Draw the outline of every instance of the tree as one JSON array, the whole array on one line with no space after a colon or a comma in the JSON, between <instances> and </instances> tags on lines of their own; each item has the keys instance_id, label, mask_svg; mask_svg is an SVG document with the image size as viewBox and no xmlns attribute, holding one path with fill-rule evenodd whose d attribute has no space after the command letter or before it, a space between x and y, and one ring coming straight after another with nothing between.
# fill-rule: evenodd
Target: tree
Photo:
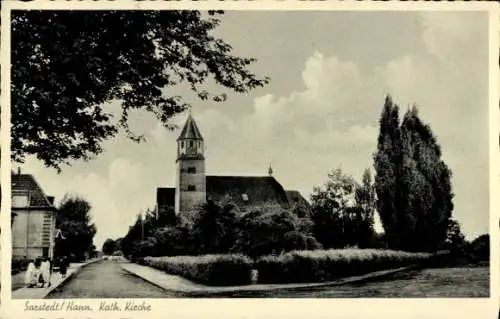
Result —
<instances>
[{"instance_id":1,"label":"tree","mask_svg":"<svg viewBox=\"0 0 500 319\"><path fill-rule=\"evenodd\" d=\"M176 87L188 87L202 100L211 99L218 102L226 100L226 93L216 94L208 92L205 85L209 81L214 82L222 88L239 93L244 93L268 83L268 78L260 79L246 68L256 60L249 58L241 58L233 55L231 46L210 33L220 24L219 18L223 11L211 11L205 14L193 10L143 11L41 11L13 11L11 26L12 85L11 152L13 161L23 162L26 156L33 155L50 167L60 170L62 164L69 164L71 160L87 160L102 151L102 142L113 137L122 129L133 141L143 141L145 137L135 135L127 125L129 113L135 110L149 111L168 128L173 129L171 117L185 110L188 105L181 97L174 94ZM112 101L120 101L119 118L114 118L111 110L104 108L103 104Z\"/></svg>"},{"instance_id":2,"label":"tree","mask_svg":"<svg viewBox=\"0 0 500 319\"><path fill-rule=\"evenodd\" d=\"M404 116L401 125L399 125L398 108L388 96L385 102L380 121L380 131L377 151L374 157L376 174L375 180L378 210L385 232L387 242L390 248L414 251L436 251L445 239L453 208L451 186L451 172L441 158L441 150L435 138L429 125L424 124L420 119L416 107L409 109Z\"/></svg>"},{"instance_id":3,"label":"tree","mask_svg":"<svg viewBox=\"0 0 500 319\"><path fill-rule=\"evenodd\" d=\"M76 196L73 197L66 195L61 202L57 209L56 220L56 228L60 229L64 235L65 239L57 241L55 249L58 256L66 255L71 256L76 260L83 260L88 253L93 249L93 238L96 233L96 227L91 221L90 213L91 205L83 198Z\"/></svg>"},{"instance_id":4,"label":"tree","mask_svg":"<svg viewBox=\"0 0 500 319\"><path fill-rule=\"evenodd\" d=\"M112 239L106 239L102 247L102 252L107 255L112 255L116 248L116 244L114 240Z\"/></svg>"},{"instance_id":5,"label":"tree","mask_svg":"<svg viewBox=\"0 0 500 319\"><path fill-rule=\"evenodd\" d=\"M489 261L490 257L490 238L489 234L483 234L474 239L469 245L469 250L470 258L472 258L472 261L478 262L483 261Z\"/></svg>"},{"instance_id":6,"label":"tree","mask_svg":"<svg viewBox=\"0 0 500 319\"><path fill-rule=\"evenodd\" d=\"M278 205L265 205L248 212L241 216L237 221L237 238L230 252L243 254L254 257L270 254L276 254L293 250L316 249L322 247L312 235L310 222L308 219L300 218L290 211L284 209Z\"/></svg>"},{"instance_id":7,"label":"tree","mask_svg":"<svg viewBox=\"0 0 500 319\"><path fill-rule=\"evenodd\" d=\"M402 233L408 235L404 239L404 246L411 250L436 251L442 241L446 239L453 208L451 185L451 172L441 158L441 149L429 125L424 124L419 117L417 108L413 107L405 113L401 127L403 142L403 164L401 172L401 179L398 190L401 198L399 210L402 222ZM416 242L415 238L420 238Z\"/></svg>"},{"instance_id":8,"label":"tree","mask_svg":"<svg viewBox=\"0 0 500 319\"><path fill-rule=\"evenodd\" d=\"M376 207L376 199L375 188L373 183L371 174L369 169L366 169L362 176L362 184L356 188L355 195L356 206L355 207L355 221L356 223L355 228L357 243L360 248L364 248L371 247L375 240L374 221L374 214Z\"/></svg>"},{"instance_id":9,"label":"tree","mask_svg":"<svg viewBox=\"0 0 500 319\"><path fill-rule=\"evenodd\" d=\"M315 238L326 248L341 248L350 245L356 245L355 226L353 223L353 218L356 214L355 205L355 197L357 185L353 177L343 173L342 169L338 168L328 174L328 181L321 187L315 187L311 196L313 229Z\"/></svg>"},{"instance_id":10,"label":"tree","mask_svg":"<svg viewBox=\"0 0 500 319\"><path fill-rule=\"evenodd\" d=\"M448 250L453 254L457 254L462 255L465 251L466 246L467 242L466 243L465 237L461 230L460 225L456 220L450 219L448 223L446 238L441 248Z\"/></svg>"},{"instance_id":11,"label":"tree","mask_svg":"<svg viewBox=\"0 0 500 319\"><path fill-rule=\"evenodd\" d=\"M375 180L375 187L377 198L377 208L385 233L384 239L390 247L397 248L400 246L399 241L401 234L398 233L398 211L397 211L399 199L397 193L400 175L401 159L401 134L399 124L399 107L394 104L390 96L387 95L379 122L380 129L378 139L377 151L374 155L374 164L376 173Z\"/></svg>"},{"instance_id":12,"label":"tree","mask_svg":"<svg viewBox=\"0 0 500 319\"><path fill-rule=\"evenodd\" d=\"M193 225L193 236L199 248L199 253L205 254L220 253L227 253L235 241L236 232L235 234L234 222L237 216L237 206L231 203L223 203L217 204L212 201L209 201L203 205Z\"/></svg>"}]
</instances>

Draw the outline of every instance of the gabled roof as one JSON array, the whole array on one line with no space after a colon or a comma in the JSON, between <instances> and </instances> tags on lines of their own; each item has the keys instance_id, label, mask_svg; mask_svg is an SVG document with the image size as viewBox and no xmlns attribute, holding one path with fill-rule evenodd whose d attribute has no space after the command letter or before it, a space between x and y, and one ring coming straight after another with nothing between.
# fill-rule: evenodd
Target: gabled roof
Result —
<instances>
[{"instance_id":1,"label":"gabled roof","mask_svg":"<svg viewBox=\"0 0 500 319\"><path fill-rule=\"evenodd\" d=\"M50 202L54 199L49 200L48 196L44 193L34 177L30 174L11 174L11 187L13 193L18 192L25 192L29 193L30 201L30 207L42 207L53 208L53 204Z\"/></svg>"},{"instance_id":2,"label":"gabled roof","mask_svg":"<svg viewBox=\"0 0 500 319\"><path fill-rule=\"evenodd\" d=\"M206 183L207 199L218 201L222 200L224 197L229 196L235 204L240 207L258 205L266 203L275 203L285 208L290 207L285 191L281 185L271 176L254 177L250 176L206 176Z\"/></svg>"},{"instance_id":3,"label":"gabled roof","mask_svg":"<svg viewBox=\"0 0 500 319\"><path fill-rule=\"evenodd\" d=\"M280 183L271 176L259 176L255 177L241 176L206 176L206 186L207 200L211 200L218 202L224 199L228 196L238 207L243 208L246 206L255 206L267 203L273 203L278 204L284 208L293 208L299 205L306 208L306 210L310 211L310 204L298 191L292 190L288 191L283 188ZM157 188L157 193L156 202L159 207L175 206L175 188Z\"/></svg>"},{"instance_id":4,"label":"gabled roof","mask_svg":"<svg viewBox=\"0 0 500 319\"><path fill-rule=\"evenodd\" d=\"M184 139L188 139L203 140L202 136L200 132L196 123L192 117L191 114L189 114L180 135L177 140Z\"/></svg>"}]
</instances>

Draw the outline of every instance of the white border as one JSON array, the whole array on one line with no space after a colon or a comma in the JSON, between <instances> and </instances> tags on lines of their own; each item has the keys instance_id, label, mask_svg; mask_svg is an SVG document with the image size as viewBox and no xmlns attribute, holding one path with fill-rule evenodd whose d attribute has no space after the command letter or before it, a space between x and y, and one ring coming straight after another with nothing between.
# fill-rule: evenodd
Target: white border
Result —
<instances>
[{"instance_id":1,"label":"white border","mask_svg":"<svg viewBox=\"0 0 500 319\"><path fill-rule=\"evenodd\" d=\"M499 309L500 268L498 246L500 242L499 232L500 154L498 142L498 136L500 129L498 56L499 58L499 11L496 3L482 2L372 2L278 1L164 1L160 0L132 1L125 0L113 1L55 1L41 0L26 2L9 0L2 3L2 52L1 56L2 68L2 83L1 146L2 150L1 181L3 194L10 194L10 143L10 98L9 93L10 85L10 9L43 9L102 10L107 9L136 10L165 9L191 9L204 10L213 9L236 10L299 10L372 11L475 11L479 10L490 12L490 183L490 191L491 285L490 298L472 299L146 299L154 310L148 313L63 313L23 312L24 301L10 299L10 259L11 254L10 239L10 196L2 196L1 227L2 286L1 296L2 300L0 317L5 318L141 318L156 318L160 317L179 318L315 318L404 318L497 318ZM92 299L79 299L77 301L98 307L99 300Z\"/></svg>"}]
</instances>

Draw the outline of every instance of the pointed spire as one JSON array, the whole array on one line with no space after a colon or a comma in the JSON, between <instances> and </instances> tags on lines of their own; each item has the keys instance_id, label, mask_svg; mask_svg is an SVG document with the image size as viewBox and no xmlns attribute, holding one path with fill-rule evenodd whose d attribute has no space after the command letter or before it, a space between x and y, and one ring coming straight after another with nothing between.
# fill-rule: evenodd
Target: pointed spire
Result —
<instances>
[{"instance_id":1,"label":"pointed spire","mask_svg":"<svg viewBox=\"0 0 500 319\"><path fill-rule=\"evenodd\" d=\"M184 139L192 139L203 140L202 136L195 121L194 120L191 114L191 108L189 108L189 114L180 135L177 140Z\"/></svg>"},{"instance_id":2,"label":"pointed spire","mask_svg":"<svg viewBox=\"0 0 500 319\"><path fill-rule=\"evenodd\" d=\"M268 172L269 176L272 176L273 172L273 170L270 162L269 165Z\"/></svg>"}]
</instances>

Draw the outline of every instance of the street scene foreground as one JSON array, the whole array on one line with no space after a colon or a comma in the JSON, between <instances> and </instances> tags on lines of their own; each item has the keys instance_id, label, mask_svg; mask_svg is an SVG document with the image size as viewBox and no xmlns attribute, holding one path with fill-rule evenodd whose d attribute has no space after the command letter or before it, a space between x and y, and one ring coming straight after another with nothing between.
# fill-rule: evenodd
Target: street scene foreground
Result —
<instances>
[{"instance_id":1,"label":"street scene foreground","mask_svg":"<svg viewBox=\"0 0 500 319\"><path fill-rule=\"evenodd\" d=\"M230 297L259 298L264 297L287 298L411 298L432 297L436 298L445 297L489 297L489 270L486 266L473 267L437 268L418 270L404 270L381 276L369 276L343 284L329 286L315 287L307 286L297 289L271 289L272 285L267 289L261 289L252 292L247 289L216 292L210 287L194 283L180 277L171 275L152 269L153 276L142 278L140 273L127 266L134 265L126 261L107 260L103 259L80 267L69 279L53 289L45 298L50 299L97 298L151 298ZM189 288L190 284L196 293L187 293L185 289L178 289L182 286ZM18 294L14 298L26 298Z\"/></svg>"}]
</instances>

